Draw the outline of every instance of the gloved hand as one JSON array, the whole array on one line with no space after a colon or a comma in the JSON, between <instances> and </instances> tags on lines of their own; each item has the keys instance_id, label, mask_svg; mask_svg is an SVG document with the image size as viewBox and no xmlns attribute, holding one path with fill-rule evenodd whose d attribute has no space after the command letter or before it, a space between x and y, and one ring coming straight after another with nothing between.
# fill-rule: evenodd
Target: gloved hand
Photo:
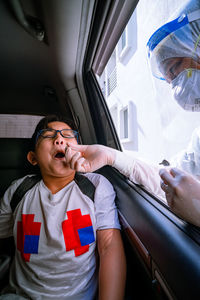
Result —
<instances>
[{"instance_id":1,"label":"gloved hand","mask_svg":"<svg viewBox=\"0 0 200 300\"><path fill-rule=\"evenodd\" d=\"M190 174L176 168L173 168L168 171L166 169L162 169L158 172L162 180L161 183L161 187L165 193L168 204L174 213L178 215L185 220L197 226L200 226L200 182L194 177Z\"/></svg>"},{"instance_id":2,"label":"gloved hand","mask_svg":"<svg viewBox=\"0 0 200 300\"><path fill-rule=\"evenodd\" d=\"M66 150L66 162L70 165L71 169L73 169L79 172L92 172L106 165L112 165L114 161L115 157L115 150L111 148L101 145L76 145L72 143L68 142L70 143L67 143L68 146ZM76 154L72 154L75 150Z\"/></svg>"}]
</instances>

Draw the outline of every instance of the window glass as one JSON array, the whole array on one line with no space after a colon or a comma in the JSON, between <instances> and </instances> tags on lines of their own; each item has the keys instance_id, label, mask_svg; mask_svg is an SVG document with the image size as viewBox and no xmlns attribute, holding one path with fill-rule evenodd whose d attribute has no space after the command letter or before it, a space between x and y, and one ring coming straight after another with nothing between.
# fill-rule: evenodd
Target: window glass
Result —
<instances>
[{"instance_id":1,"label":"window glass","mask_svg":"<svg viewBox=\"0 0 200 300\"><path fill-rule=\"evenodd\" d=\"M121 139L129 138L128 137L128 109L126 106L126 108L122 110L121 115Z\"/></svg>"},{"instance_id":2,"label":"window glass","mask_svg":"<svg viewBox=\"0 0 200 300\"><path fill-rule=\"evenodd\" d=\"M27 115L17 115L1 114L0 117L0 138L30 138L32 135L34 131L37 124L43 116Z\"/></svg>"},{"instance_id":3,"label":"window glass","mask_svg":"<svg viewBox=\"0 0 200 300\"><path fill-rule=\"evenodd\" d=\"M116 72L116 51L114 51L108 62L106 70L107 74L106 75L106 95L109 96L110 96L113 91L116 87L117 83Z\"/></svg>"},{"instance_id":4,"label":"window glass","mask_svg":"<svg viewBox=\"0 0 200 300\"><path fill-rule=\"evenodd\" d=\"M199 141L200 129L197 129L200 125L200 88L198 96L198 79L193 79L195 74L194 70L200 70L200 41L200 16L193 14L189 19L193 18L192 23L187 24L184 13L190 13L194 8L192 3L196 3L195 9L200 9L195 1L165 0L140 0L115 49L102 75L98 79L102 89L124 152L152 163L159 164L164 161L168 161L172 164L192 172L196 163L195 159L200 161L200 155L196 153ZM187 90L182 88L184 79L192 78ZM177 21L162 31L157 31L162 26L176 19ZM151 44L147 43L156 30L157 34L151 40ZM190 90L195 90L191 98L187 94ZM196 170L196 175L200 175L200 165ZM179 75L184 71L186 75ZM182 28L175 27L181 24ZM189 165L185 165L186 159ZM194 89L194 80L196 84Z\"/></svg>"},{"instance_id":5,"label":"window glass","mask_svg":"<svg viewBox=\"0 0 200 300\"><path fill-rule=\"evenodd\" d=\"M125 48L126 44L126 30L122 33L121 40L121 46L122 50Z\"/></svg>"}]
</instances>

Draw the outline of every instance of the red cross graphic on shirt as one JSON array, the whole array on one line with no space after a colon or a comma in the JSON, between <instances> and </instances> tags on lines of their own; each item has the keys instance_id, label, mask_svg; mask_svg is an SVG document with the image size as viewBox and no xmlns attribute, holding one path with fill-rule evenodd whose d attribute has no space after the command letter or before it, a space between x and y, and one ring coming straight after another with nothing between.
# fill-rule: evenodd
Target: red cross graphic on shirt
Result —
<instances>
[{"instance_id":1,"label":"red cross graphic on shirt","mask_svg":"<svg viewBox=\"0 0 200 300\"><path fill-rule=\"evenodd\" d=\"M89 244L95 241L91 219L89 214L85 215L82 215L80 209L76 209L67 212L68 220L63 221L62 224L62 228L66 247L66 251L74 250L75 254L75 256L78 256L88 251L89 249Z\"/></svg>"},{"instance_id":2,"label":"red cross graphic on shirt","mask_svg":"<svg viewBox=\"0 0 200 300\"><path fill-rule=\"evenodd\" d=\"M30 255L33 254L37 254L38 252L39 237L40 233L41 223L39 222L34 222L34 214L22 214L22 221L18 221L17 226L17 248L21 253L23 259L28 262L30 259Z\"/></svg>"}]
</instances>

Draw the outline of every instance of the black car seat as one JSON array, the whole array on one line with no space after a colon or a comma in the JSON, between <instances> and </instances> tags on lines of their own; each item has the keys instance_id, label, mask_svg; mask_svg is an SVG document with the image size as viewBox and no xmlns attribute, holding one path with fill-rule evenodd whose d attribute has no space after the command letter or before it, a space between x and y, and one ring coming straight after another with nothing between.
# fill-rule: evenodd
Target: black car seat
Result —
<instances>
[{"instance_id":1,"label":"black car seat","mask_svg":"<svg viewBox=\"0 0 200 300\"><path fill-rule=\"evenodd\" d=\"M0 138L0 199L6 190L13 181L30 173L34 173L26 158L27 153L29 148L29 144L30 140L23 138ZM14 253L14 242L12 237L0 239L0 287L2 288L6 283L8 279L8 273L11 260Z\"/></svg>"},{"instance_id":2,"label":"black car seat","mask_svg":"<svg viewBox=\"0 0 200 300\"><path fill-rule=\"evenodd\" d=\"M13 180L17 179L31 172L31 167L28 162L26 158L27 153L29 148L29 144L30 140L29 139L17 138L0 138L0 179L1 177L0 184L0 197L4 194L5 190L6 190Z\"/></svg>"}]
</instances>

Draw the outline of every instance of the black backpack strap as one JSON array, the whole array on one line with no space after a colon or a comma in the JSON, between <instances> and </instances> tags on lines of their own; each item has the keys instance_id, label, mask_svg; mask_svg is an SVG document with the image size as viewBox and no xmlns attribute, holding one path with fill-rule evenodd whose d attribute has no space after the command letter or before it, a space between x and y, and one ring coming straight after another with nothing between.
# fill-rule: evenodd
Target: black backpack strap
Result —
<instances>
[{"instance_id":1,"label":"black backpack strap","mask_svg":"<svg viewBox=\"0 0 200 300\"><path fill-rule=\"evenodd\" d=\"M28 176L23 180L14 193L12 198L10 204L12 211L13 212L27 191L31 189L35 184L41 180L41 176L37 175L33 176ZM89 197L94 203L94 201L95 187L91 181L85 176L82 175L76 172L74 180L79 187L82 193Z\"/></svg>"},{"instance_id":2,"label":"black backpack strap","mask_svg":"<svg viewBox=\"0 0 200 300\"><path fill-rule=\"evenodd\" d=\"M96 189L93 183L85 176L78 173L76 173L74 179L76 183L79 187L82 193L89 197L94 203L94 199L95 189Z\"/></svg>"},{"instance_id":3,"label":"black backpack strap","mask_svg":"<svg viewBox=\"0 0 200 300\"><path fill-rule=\"evenodd\" d=\"M13 195L12 199L11 200L10 204L12 211L13 213L18 204L21 200L27 191L32 188L35 184L41 180L41 176L37 175L33 176L27 176L21 183L17 188Z\"/></svg>"}]
</instances>

